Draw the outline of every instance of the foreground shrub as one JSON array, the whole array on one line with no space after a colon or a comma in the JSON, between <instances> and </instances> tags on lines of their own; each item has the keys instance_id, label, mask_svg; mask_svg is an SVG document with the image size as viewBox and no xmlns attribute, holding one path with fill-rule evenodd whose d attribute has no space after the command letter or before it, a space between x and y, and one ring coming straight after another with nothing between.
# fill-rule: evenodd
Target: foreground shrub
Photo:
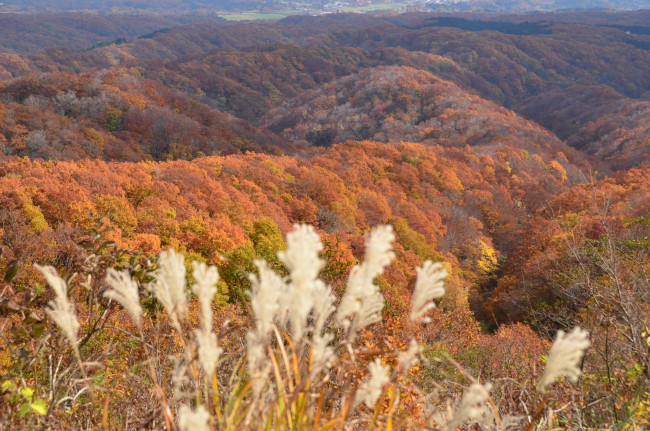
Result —
<instances>
[{"instance_id":1,"label":"foreground shrub","mask_svg":"<svg viewBox=\"0 0 650 431\"><path fill-rule=\"evenodd\" d=\"M103 277L107 287L101 295L109 301L105 307L99 307L99 296L79 317L69 296L68 283L51 267L38 267L55 293L45 312L60 329L71 349L42 350L50 364L47 372L34 360L31 377L39 376L51 389L45 398L37 398L32 389L10 378L4 381L2 389L18 417L61 416L61 409L72 416L82 405L91 410L87 423L76 423L83 427L128 427L128 418L116 419L124 413L111 408L111 395L106 379L121 380L123 384L136 384L151 397L152 412L141 412L151 418L138 423L140 427L199 431L213 429L454 429L475 424L485 429L529 428L546 423L547 387L564 376L575 383L581 374L580 361L590 344L587 333L579 328L567 333L560 331L548 355L545 371L536 388L542 396L535 410L518 417L502 414L490 394L492 384L475 379L446 353L436 359L456 367L470 384L459 399L434 392L423 394L414 382L424 348L414 339L401 349L386 340L373 340L366 336L369 327L381 321L384 298L374 281L394 259L392 227L381 225L367 234L365 260L351 269L340 302L319 276L324 264L320 239L312 227L298 224L287 236L287 249L277 254L288 275L279 274L261 259L254 262L258 273L250 275L249 323L225 320L219 331L215 333L213 301L218 292L219 273L215 267L192 261L191 289L198 301L189 301L185 257L171 250L162 252L149 271L107 268ZM426 261L417 271L409 318L413 325L432 324L429 315L445 292L446 269L441 263ZM112 349L113 340L101 338L96 328L118 329L122 346L128 346L142 359L134 366L109 375L121 353ZM106 325L107 316L118 303L132 319L131 327ZM154 299L162 308L146 306ZM101 420L92 414L92 410L101 411ZM84 334L78 334L82 326L91 328ZM91 292L90 275L84 281ZM102 350L101 342L107 342L110 348ZM93 321L93 309L100 317Z\"/></svg>"}]
</instances>

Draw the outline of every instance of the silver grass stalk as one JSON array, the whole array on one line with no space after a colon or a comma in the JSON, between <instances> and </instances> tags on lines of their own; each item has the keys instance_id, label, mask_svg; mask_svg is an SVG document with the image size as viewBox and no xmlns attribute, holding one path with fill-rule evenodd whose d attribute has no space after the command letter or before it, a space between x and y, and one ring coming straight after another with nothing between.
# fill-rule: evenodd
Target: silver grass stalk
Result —
<instances>
[{"instance_id":1,"label":"silver grass stalk","mask_svg":"<svg viewBox=\"0 0 650 431\"><path fill-rule=\"evenodd\" d=\"M314 336L321 334L326 322L329 317L336 309L334 305L336 298L331 288L323 283L317 283L314 287L313 291L314 303L314 327L313 332Z\"/></svg>"},{"instance_id":2,"label":"silver grass stalk","mask_svg":"<svg viewBox=\"0 0 650 431\"><path fill-rule=\"evenodd\" d=\"M280 299L285 293L286 286L283 278L270 268L266 261L256 259L254 263L258 270L258 275L250 274L249 277L252 286L251 297L251 305L254 315L258 334L265 338L272 329L274 322L278 317L280 310Z\"/></svg>"},{"instance_id":3,"label":"silver grass stalk","mask_svg":"<svg viewBox=\"0 0 650 431\"><path fill-rule=\"evenodd\" d=\"M35 263L35 267L41 272L48 283L55 292L56 296L54 300L50 301L46 310L47 315L59 326L68 340L75 349L78 341L78 333L80 325L77 319L74 307L68 300L66 283L52 266L41 266Z\"/></svg>"},{"instance_id":4,"label":"silver grass stalk","mask_svg":"<svg viewBox=\"0 0 650 431\"><path fill-rule=\"evenodd\" d=\"M351 325L350 334L350 340L351 342L360 330L377 322L381 321L384 304L384 296L376 289L377 291L373 292L372 295L362 298L360 309Z\"/></svg>"},{"instance_id":5,"label":"silver grass stalk","mask_svg":"<svg viewBox=\"0 0 650 431\"><path fill-rule=\"evenodd\" d=\"M172 249L161 252L159 256L159 267L155 274L155 281L151 284L151 289L156 297L166 309L175 328L180 331L180 319L186 315L187 307L187 297L185 291L186 281L185 276L186 270L184 264L184 258L182 254L178 254Z\"/></svg>"},{"instance_id":6,"label":"silver grass stalk","mask_svg":"<svg viewBox=\"0 0 650 431\"><path fill-rule=\"evenodd\" d=\"M422 349L416 340L412 339L407 350L399 353L398 358L398 369L406 374L411 368L419 363L419 359L418 357L421 353Z\"/></svg>"},{"instance_id":7,"label":"silver grass stalk","mask_svg":"<svg viewBox=\"0 0 650 431\"><path fill-rule=\"evenodd\" d=\"M445 292L444 281L448 274L442 263L435 263L428 260L420 267L416 268L417 275L417 279L412 298L412 303L410 315L411 322L416 322L422 318L427 312L436 307L433 300L444 296ZM429 317L422 320L425 324L430 322Z\"/></svg>"},{"instance_id":8,"label":"silver grass stalk","mask_svg":"<svg viewBox=\"0 0 650 431\"><path fill-rule=\"evenodd\" d=\"M246 336L247 346L247 369L252 382L252 387L254 398L258 399L266 383L268 378L269 360L265 353L265 344L263 338L254 331L249 331Z\"/></svg>"},{"instance_id":9,"label":"silver grass stalk","mask_svg":"<svg viewBox=\"0 0 650 431\"><path fill-rule=\"evenodd\" d=\"M196 282L193 286L193 291L199 300L201 312L201 326L204 331L210 331L212 327L212 301L217 291L216 285L219 279L219 275L216 266L209 266L202 262L192 262L193 266L193 276Z\"/></svg>"},{"instance_id":10,"label":"silver grass stalk","mask_svg":"<svg viewBox=\"0 0 650 431\"><path fill-rule=\"evenodd\" d=\"M356 392L354 405L357 405L362 402L368 407L372 409L381 395L383 387L390 381L389 372L390 374L390 368L388 365L384 366L379 358L376 358L375 361L369 364L369 375L362 383Z\"/></svg>"},{"instance_id":11,"label":"silver grass stalk","mask_svg":"<svg viewBox=\"0 0 650 431\"><path fill-rule=\"evenodd\" d=\"M193 262L193 276L196 282L193 286L193 291L199 300L201 312L201 328L195 331L195 335L198 348L198 362L206 374L208 380L212 380L219 358L223 352L222 348L218 346L217 336L212 331L212 322L213 318L212 305L212 301L217 291L216 285L219 279L218 270L213 266L209 266L202 262Z\"/></svg>"},{"instance_id":12,"label":"silver grass stalk","mask_svg":"<svg viewBox=\"0 0 650 431\"><path fill-rule=\"evenodd\" d=\"M357 331L380 320L384 299L378 288L373 282L376 276L382 274L386 266L390 264L395 256L392 245L395 238L392 227L384 224L373 229L368 236L366 242L366 256L363 263L352 268L348 279L345 293L337 310L336 321L339 326L350 329L350 341L354 339ZM355 315L353 322L348 319Z\"/></svg>"},{"instance_id":13,"label":"silver grass stalk","mask_svg":"<svg viewBox=\"0 0 650 431\"><path fill-rule=\"evenodd\" d=\"M316 292L323 289L323 284L317 277L324 266L324 262L319 255L323 248L320 238L312 226L302 224L294 226L294 230L287 235L287 250L278 253L279 258L289 270L289 280L287 296L288 301L286 309L292 332L292 337L295 342L302 340L307 326L307 320L314 307Z\"/></svg>"},{"instance_id":14,"label":"silver grass stalk","mask_svg":"<svg viewBox=\"0 0 650 431\"><path fill-rule=\"evenodd\" d=\"M381 225L374 228L371 232L366 243L366 254L364 260L368 277L373 279L384 272L385 267L389 265L395 257L392 244L395 240L395 236L392 225Z\"/></svg>"},{"instance_id":15,"label":"silver grass stalk","mask_svg":"<svg viewBox=\"0 0 650 431\"><path fill-rule=\"evenodd\" d=\"M549 352L547 363L544 373L540 380L538 387L538 391L544 391L546 387L551 384L557 379L566 376L575 384L581 374L580 364L585 352L590 346L589 335L587 331L583 330L579 327L575 327L571 332L567 334L562 330L558 331L556 338Z\"/></svg>"},{"instance_id":16,"label":"silver grass stalk","mask_svg":"<svg viewBox=\"0 0 650 431\"><path fill-rule=\"evenodd\" d=\"M129 314L133 319L137 326L141 328L142 311L137 283L134 281L126 270L119 272L112 268L108 268L106 276L106 280L112 289L105 292L103 296L119 303Z\"/></svg>"},{"instance_id":17,"label":"silver grass stalk","mask_svg":"<svg viewBox=\"0 0 650 431\"><path fill-rule=\"evenodd\" d=\"M210 431L209 421L210 419L210 414L203 405L198 406L196 410L194 410L186 404L180 406L179 411L179 425L180 431Z\"/></svg>"},{"instance_id":18,"label":"silver grass stalk","mask_svg":"<svg viewBox=\"0 0 650 431\"><path fill-rule=\"evenodd\" d=\"M171 376L171 380L174 397L177 400L191 399L192 395L191 383L188 372L188 367L183 358L175 356L169 356L173 365Z\"/></svg>"},{"instance_id":19,"label":"silver grass stalk","mask_svg":"<svg viewBox=\"0 0 650 431\"><path fill-rule=\"evenodd\" d=\"M210 330L203 328L195 331L195 335L198 346L198 362L206 374L208 381L211 381L223 350L218 344L217 335Z\"/></svg>"},{"instance_id":20,"label":"silver grass stalk","mask_svg":"<svg viewBox=\"0 0 650 431\"><path fill-rule=\"evenodd\" d=\"M317 370L322 367L329 369L332 365L335 357L333 348L329 344L334 338L333 334L329 333L323 334L325 335L314 334L312 338L312 351L313 369Z\"/></svg>"},{"instance_id":21,"label":"silver grass stalk","mask_svg":"<svg viewBox=\"0 0 650 431\"><path fill-rule=\"evenodd\" d=\"M489 393L492 387L490 383L483 385L479 383L473 383L465 392L461 401L460 405L454 414L453 418L447 425L447 429L450 431L455 430L468 419L475 418L480 418L483 414L483 408L485 403L490 397Z\"/></svg>"},{"instance_id":22,"label":"silver grass stalk","mask_svg":"<svg viewBox=\"0 0 650 431\"><path fill-rule=\"evenodd\" d=\"M315 232L313 226L302 224L296 224L293 231L287 234L286 238L287 244L287 250L278 252L278 256L283 263L289 270L292 283L300 285L312 283L317 277L324 265L324 261L319 257L319 253L323 250L319 235Z\"/></svg>"}]
</instances>

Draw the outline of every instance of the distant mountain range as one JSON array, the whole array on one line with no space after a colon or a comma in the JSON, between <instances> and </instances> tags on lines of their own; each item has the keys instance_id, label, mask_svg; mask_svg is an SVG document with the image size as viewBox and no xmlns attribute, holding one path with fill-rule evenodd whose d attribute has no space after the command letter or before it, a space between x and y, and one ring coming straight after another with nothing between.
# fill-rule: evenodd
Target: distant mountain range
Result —
<instances>
[{"instance_id":1,"label":"distant mountain range","mask_svg":"<svg viewBox=\"0 0 650 431\"><path fill-rule=\"evenodd\" d=\"M637 10L650 8L650 0L635 0L631 1L615 0L435 0L427 2L427 6L434 10L454 12L465 11L510 12L547 11L558 10L598 9L625 10Z\"/></svg>"},{"instance_id":2,"label":"distant mountain range","mask_svg":"<svg viewBox=\"0 0 650 431\"><path fill-rule=\"evenodd\" d=\"M102 11L134 11L183 12L208 9L230 10L234 9L249 10L267 7L275 8L280 7L299 7L298 2L271 0L162 0L154 2L146 0L114 0L109 2L98 0L7 0L0 3L0 9L34 11L44 10L53 11L89 10ZM465 11L516 12L587 9L635 10L650 8L650 0L635 0L631 1L617 0L432 0L427 3L427 7L435 10L452 12ZM333 3L335 0L320 0L322 4ZM312 2L304 2L304 6L314 7Z\"/></svg>"}]
</instances>

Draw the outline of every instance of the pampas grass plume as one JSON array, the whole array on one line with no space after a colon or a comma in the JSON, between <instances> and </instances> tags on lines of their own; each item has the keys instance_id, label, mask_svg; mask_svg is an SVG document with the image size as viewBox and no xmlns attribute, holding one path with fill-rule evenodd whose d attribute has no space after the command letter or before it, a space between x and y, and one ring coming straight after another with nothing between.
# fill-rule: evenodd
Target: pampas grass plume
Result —
<instances>
[{"instance_id":1,"label":"pampas grass plume","mask_svg":"<svg viewBox=\"0 0 650 431\"><path fill-rule=\"evenodd\" d=\"M167 311L173 324L177 330L180 330L180 319L185 316L187 309L187 298L185 290L186 285L184 259L183 255L177 253L172 249L161 252L159 256L159 267L155 274L155 280L151 286L151 290Z\"/></svg>"},{"instance_id":2,"label":"pampas grass plume","mask_svg":"<svg viewBox=\"0 0 650 431\"><path fill-rule=\"evenodd\" d=\"M416 268L417 279L414 291L412 297L412 305L410 315L411 321L416 322L424 316L429 311L435 307L435 303L431 300L444 296L445 292L444 281L447 276L447 272L442 263L434 263L428 259L421 267ZM423 323L429 323L430 319L424 318Z\"/></svg>"},{"instance_id":3,"label":"pampas grass plume","mask_svg":"<svg viewBox=\"0 0 650 431\"><path fill-rule=\"evenodd\" d=\"M123 271L119 272L112 268L108 268L106 276L106 280L112 289L105 292L103 296L119 303L131 316L139 328L141 327L142 310L140 300L137 283L132 279L127 271Z\"/></svg>"},{"instance_id":4,"label":"pampas grass plume","mask_svg":"<svg viewBox=\"0 0 650 431\"><path fill-rule=\"evenodd\" d=\"M184 404L179 407L179 425L180 431L208 431L211 429L209 425L210 414L203 405L199 406L194 410L190 407Z\"/></svg>"},{"instance_id":5,"label":"pampas grass plume","mask_svg":"<svg viewBox=\"0 0 650 431\"><path fill-rule=\"evenodd\" d=\"M493 384L488 383L484 385L479 383L473 383L465 392L461 401L460 405L454 414L452 420L448 423L447 428L450 431L455 430L467 420L472 418L476 419L482 416L483 405L489 398L489 394Z\"/></svg>"},{"instance_id":6,"label":"pampas grass plume","mask_svg":"<svg viewBox=\"0 0 650 431\"><path fill-rule=\"evenodd\" d=\"M370 363L368 368L369 372L369 376L364 380L358 389L355 398L355 404L362 402L368 407L372 409L381 395L383 388L390 380L390 367L382 365L381 359L376 358L374 362Z\"/></svg>"},{"instance_id":7,"label":"pampas grass plume","mask_svg":"<svg viewBox=\"0 0 650 431\"><path fill-rule=\"evenodd\" d=\"M53 267L49 266L42 266L35 264L35 266L42 274L54 291L56 295L55 299L48 303L49 307L45 310L47 314L61 329L66 337L73 347L77 345L80 325L77 319L74 307L69 301L67 295L67 286L65 281L61 278Z\"/></svg>"},{"instance_id":8,"label":"pampas grass plume","mask_svg":"<svg viewBox=\"0 0 650 431\"><path fill-rule=\"evenodd\" d=\"M566 376L575 384L581 374L580 364L585 352L591 345L588 332L577 327L568 334L561 330L557 334L556 338L549 352L546 367L544 373L539 382L538 389L542 391L557 379Z\"/></svg>"}]
</instances>

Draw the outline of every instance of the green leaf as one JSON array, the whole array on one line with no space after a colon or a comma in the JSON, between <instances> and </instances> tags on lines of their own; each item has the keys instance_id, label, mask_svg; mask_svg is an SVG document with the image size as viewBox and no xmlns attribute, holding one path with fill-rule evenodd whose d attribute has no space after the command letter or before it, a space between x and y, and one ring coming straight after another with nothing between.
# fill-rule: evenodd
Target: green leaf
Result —
<instances>
[{"instance_id":1,"label":"green leaf","mask_svg":"<svg viewBox=\"0 0 650 431\"><path fill-rule=\"evenodd\" d=\"M22 404L19 412L19 416L22 418L28 413L31 411L31 407L29 403Z\"/></svg>"},{"instance_id":2,"label":"green leaf","mask_svg":"<svg viewBox=\"0 0 650 431\"><path fill-rule=\"evenodd\" d=\"M18 272L20 262L17 260L15 260L11 262L9 266L6 270L4 279L6 283L9 283L14 279Z\"/></svg>"},{"instance_id":3,"label":"green leaf","mask_svg":"<svg viewBox=\"0 0 650 431\"><path fill-rule=\"evenodd\" d=\"M36 319L35 314L34 316L33 313L24 318L23 320L23 324L26 325L28 325L38 321L40 320Z\"/></svg>"},{"instance_id":4,"label":"green leaf","mask_svg":"<svg viewBox=\"0 0 650 431\"><path fill-rule=\"evenodd\" d=\"M4 381L0 387L2 390L3 391L12 391L16 389L15 383L13 381L7 380L8 381Z\"/></svg>"},{"instance_id":5,"label":"green leaf","mask_svg":"<svg viewBox=\"0 0 650 431\"><path fill-rule=\"evenodd\" d=\"M30 404L31 409L38 414L42 415L46 415L47 413L47 404L46 400L42 399L37 399L34 403Z\"/></svg>"},{"instance_id":6,"label":"green leaf","mask_svg":"<svg viewBox=\"0 0 650 431\"><path fill-rule=\"evenodd\" d=\"M29 401L31 402L32 401L34 392L32 388L26 387L21 390L21 394Z\"/></svg>"},{"instance_id":7,"label":"green leaf","mask_svg":"<svg viewBox=\"0 0 650 431\"><path fill-rule=\"evenodd\" d=\"M34 333L34 338L38 338L43 334L44 328L44 324L41 322L40 322L33 325Z\"/></svg>"}]
</instances>

